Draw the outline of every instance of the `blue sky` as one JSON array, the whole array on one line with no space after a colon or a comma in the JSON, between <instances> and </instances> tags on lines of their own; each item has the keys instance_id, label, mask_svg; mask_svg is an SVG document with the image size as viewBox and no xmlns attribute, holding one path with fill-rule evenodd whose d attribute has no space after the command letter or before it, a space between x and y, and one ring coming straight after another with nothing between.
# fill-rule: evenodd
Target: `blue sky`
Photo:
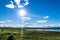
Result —
<instances>
[{"instance_id":1,"label":"blue sky","mask_svg":"<svg viewBox=\"0 0 60 40\"><path fill-rule=\"evenodd\" d=\"M60 24L60 0L27 0L27 1L26 0L24 1L24 0L20 0L21 1L20 4L17 4L17 2L13 0L0 0L0 21L4 21L5 22L6 20L10 20L11 22L9 22L13 24L16 23L17 24L17 23L21 23L21 19L20 16L18 15L18 12L20 9L25 9L26 10L26 13L27 15L25 16L32 18L30 20L26 20L25 22L29 22L29 23L37 23L37 22L41 24L41 23L44 23L44 24ZM12 4L13 6L12 8L9 8L7 5ZM18 7L21 4L23 7ZM25 2L28 2L28 4L26 4ZM23 3L25 3L23 4ZM25 5L26 4L26 5Z\"/></svg>"}]
</instances>

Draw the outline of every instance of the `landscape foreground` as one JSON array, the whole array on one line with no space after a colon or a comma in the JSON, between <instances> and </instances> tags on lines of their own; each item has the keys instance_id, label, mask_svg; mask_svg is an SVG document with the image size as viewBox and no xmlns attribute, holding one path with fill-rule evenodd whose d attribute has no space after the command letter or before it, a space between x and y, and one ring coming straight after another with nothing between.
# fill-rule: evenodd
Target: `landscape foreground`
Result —
<instances>
[{"instance_id":1,"label":"landscape foreground","mask_svg":"<svg viewBox=\"0 0 60 40\"><path fill-rule=\"evenodd\" d=\"M0 28L0 40L60 40L60 32L33 31L33 30L27 30L27 29L25 29L23 30L23 36L21 37L21 29L16 29L16 28ZM21 39L22 38L22 39Z\"/></svg>"}]
</instances>

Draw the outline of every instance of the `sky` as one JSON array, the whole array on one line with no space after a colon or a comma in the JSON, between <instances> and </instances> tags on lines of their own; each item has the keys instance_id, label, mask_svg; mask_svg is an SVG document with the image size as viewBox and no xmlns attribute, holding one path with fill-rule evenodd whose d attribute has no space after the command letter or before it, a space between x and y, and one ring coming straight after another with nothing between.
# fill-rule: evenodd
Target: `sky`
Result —
<instances>
[{"instance_id":1,"label":"sky","mask_svg":"<svg viewBox=\"0 0 60 40\"><path fill-rule=\"evenodd\" d=\"M46 25L51 26L57 26L55 25L60 26L60 0L0 0L0 23L11 24L21 24L21 20L22 22L21 17L19 14L19 10L24 9L26 11L26 15L22 18L25 19L24 22L25 20L24 24L31 24L29 25L33 24L34 26L38 25L43 25L41 26L45 25L46 27ZM35 24L36 24L37 25L35 25Z\"/></svg>"}]
</instances>

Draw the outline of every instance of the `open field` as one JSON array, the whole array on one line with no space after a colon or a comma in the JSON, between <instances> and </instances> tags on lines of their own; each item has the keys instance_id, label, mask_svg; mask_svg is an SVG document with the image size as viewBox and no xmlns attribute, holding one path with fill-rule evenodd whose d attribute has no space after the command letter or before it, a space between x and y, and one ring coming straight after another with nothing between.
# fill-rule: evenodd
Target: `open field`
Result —
<instances>
[{"instance_id":1,"label":"open field","mask_svg":"<svg viewBox=\"0 0 60 40\"><path fill-rule=\"evenodd\" d=\"M9 37L12 37L13 39L14 40L20 40L21 39L20 34L20 30L18 29L14 29L10 28L12 29L8 29L4 28L6 29L2 28L4 29L0 29L0 40L9 40Z\"/></svg>"},{"instance_id":2,"label":"open field","mask_svg":"<svg viewBox=\"0 0 60 40\"><path fill-rule=\"evenodd\" d=\"M40 31L36 31L28 30L24 29L23 35L22 39L23 38L22 40L60 40L60 33L58 32L48 32ZM11 39L16 40L21 40L21 29L14 29L12 28L8 29L4 28L6 29L2 28L0 30L0 40L13 40Z\"/></svg>"}]
</instances>

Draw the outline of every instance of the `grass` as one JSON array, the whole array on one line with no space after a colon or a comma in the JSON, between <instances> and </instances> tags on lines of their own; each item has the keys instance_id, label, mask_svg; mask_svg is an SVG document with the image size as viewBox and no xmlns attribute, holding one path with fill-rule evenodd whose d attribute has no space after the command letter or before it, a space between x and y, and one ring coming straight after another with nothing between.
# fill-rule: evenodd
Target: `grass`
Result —
<instances>
[{"instance_id":1,"label":"grass","mask_svg":"<svg viewBox=\"0 0 60 40\"><path fill-rule=\"evenodd\" d=\"M50 32L38 31L31 31L33 30L27 31L29 30L24 29L23 39L22 40L60 40L60 33L58 32ZM12 29L8 29L4 28L6 29L0 29L0 40L8 40L9 37L12 36L14 37L14 40L21 40L21 31L20 29L14 29L10 28Z\"/></svg>"},{"instance_id":2,"label":"grass","mask_svg":"<svg viewBox=\"0 0 60 40\"><path fill-rule=\"evenodd\" d=\"M60 40L60 33L56 32L50 32L38 31L28 31L24 32L25 36L24 34L24 40Z\"/></svg>"},{"instance_id":3,"label":"grass","mask_svg":"<svg viewBox=\"0 0 60 40\"><path fill-rule=\"evenodd\" d=\"M0 36L1 38L0 39L5 40L7 40L9 37L10 36L12 35L16 40L20 40L21 39L20 34L21 36L20 31L19 29L0 29Z\"/></svg>"}]
</instances>

